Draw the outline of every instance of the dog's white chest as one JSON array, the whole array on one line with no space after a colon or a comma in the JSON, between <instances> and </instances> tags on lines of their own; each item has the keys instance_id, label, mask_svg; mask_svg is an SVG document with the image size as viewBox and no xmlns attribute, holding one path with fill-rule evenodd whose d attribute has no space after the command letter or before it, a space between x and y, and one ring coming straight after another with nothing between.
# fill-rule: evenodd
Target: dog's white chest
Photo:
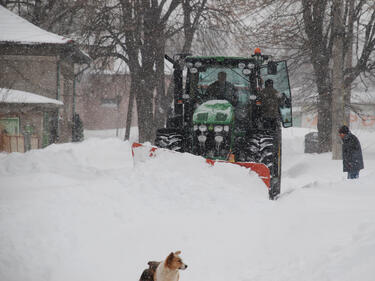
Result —
<instances>
[{"instance_id":1,"label":"dog's white chest","mask_svg":"<svg viewBox=\"0 0 375 281\"><path fill-rule=\"evenodd\" d=\"M179 274L178 270L171 270L163 266L159 266L156 271L155 277L156 277L154 281L178 281L179 279Z\"/></svg>"}]
</instances>

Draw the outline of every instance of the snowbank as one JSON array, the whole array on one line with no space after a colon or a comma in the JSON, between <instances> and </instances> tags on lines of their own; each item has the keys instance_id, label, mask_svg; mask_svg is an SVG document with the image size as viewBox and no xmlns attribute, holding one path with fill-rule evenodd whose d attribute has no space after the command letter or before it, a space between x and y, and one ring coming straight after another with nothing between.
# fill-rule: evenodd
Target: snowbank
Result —
<instances>
[{"instance_id":1,"label":"snowbank","mask_svg":"<svg viewBox=\"0 0 375 281\"><path fill-rule=\"evenodd\" d=\"M42 150L30 151L24 154L0 154L0 280L49 280L58 281L91 280L137 280L149 260L161 260L171 251L182 250L182 256L189 267L180 276L180 281L275 280L285 281L316 280L373 280L375 273L375 213L373 180L375 173L375 135L356 132L363 144L366 168L358 180L345 180L340 161L332 161L329 154L317 155L303 155L303 136L306 130L284 129L284 152L282 194L278 201L269 201L264 184L255 174L235 165L224 164L213 167L206 165L202 159L188 154L168 153L146 162L133 165L129 143L113 138L106 139L90 138L81 143L54 145Z\"/></svg>"}]
</instances>

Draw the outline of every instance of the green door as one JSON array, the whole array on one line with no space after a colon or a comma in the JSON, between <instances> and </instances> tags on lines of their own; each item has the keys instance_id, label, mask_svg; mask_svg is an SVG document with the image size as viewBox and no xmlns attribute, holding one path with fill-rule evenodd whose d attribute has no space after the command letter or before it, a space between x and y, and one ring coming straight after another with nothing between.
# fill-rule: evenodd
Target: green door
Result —
<instances>
[{"instance_id":1,"label":"green door","mask_svg":"<svg viewBox=\"0 0 375 281\"><path fill-rule=\"evenodd\" d=\"M49 139L50 135L49 130L49 116L48 112L44 112L43 117L43 131L42 142L42 146L43 148L49 145Z\"/></svg>"}]
</instances>

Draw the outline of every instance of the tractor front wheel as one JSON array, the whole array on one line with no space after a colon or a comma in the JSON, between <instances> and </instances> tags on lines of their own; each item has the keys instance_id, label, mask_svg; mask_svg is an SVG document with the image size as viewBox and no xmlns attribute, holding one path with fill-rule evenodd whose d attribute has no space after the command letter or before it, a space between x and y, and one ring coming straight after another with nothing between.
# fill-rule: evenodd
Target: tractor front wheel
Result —
<instances>
[{"instance_id":1,"label":"tractor front wheel","mask_svg":"<svg viewBox=\"0 0 375 281\"><path fill-rule=\"evenodd\" d=\"M167 149L175 151L182 152L184 151L183 146L183 137L182 133L175 129L164 128L162 129L158 129L156 134L155 145L158 147Z\"/></svg>"}]
</instances>

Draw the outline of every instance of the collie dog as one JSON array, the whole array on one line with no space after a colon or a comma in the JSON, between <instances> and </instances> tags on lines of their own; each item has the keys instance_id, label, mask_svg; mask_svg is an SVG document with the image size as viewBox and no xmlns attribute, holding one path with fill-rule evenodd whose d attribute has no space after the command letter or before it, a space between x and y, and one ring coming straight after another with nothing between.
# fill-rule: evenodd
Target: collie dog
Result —
<instances>
[{"instance_id":1,"label":"collie dog","mask_svg":"<svg viewBox=\"0 0 375 281\"><path fill-rule=\"evenodd\" d=\"M178 256L181 254L181 251L176 251L175 253L171 252L165 260L163 261L158 265L154 274L154 281L178 281L179 279L179 270L185 270L187 267L187 265L183 263L182 259Z\"/></svg>"}]
</instances>

